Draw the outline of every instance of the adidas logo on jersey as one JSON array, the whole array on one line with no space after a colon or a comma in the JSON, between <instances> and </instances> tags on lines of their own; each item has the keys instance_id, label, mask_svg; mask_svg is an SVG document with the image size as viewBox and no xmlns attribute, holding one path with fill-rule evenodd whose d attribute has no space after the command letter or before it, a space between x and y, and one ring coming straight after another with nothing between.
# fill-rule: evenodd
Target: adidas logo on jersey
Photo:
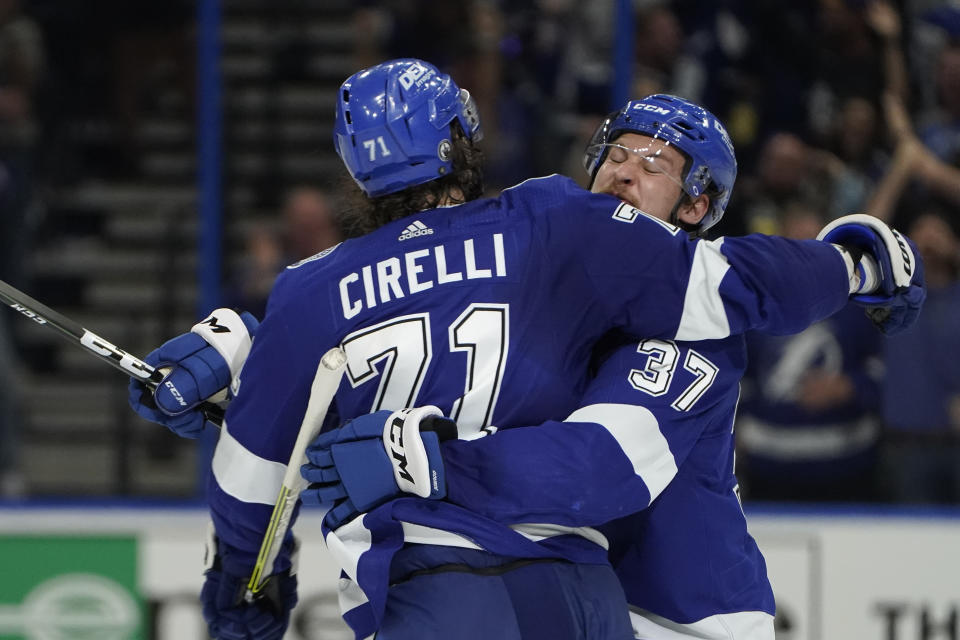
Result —
<instances>
[{"instance_id":1,"label":"adidas logo on jersey","mask_svg":"<svg viewBox=\"0 0 960 640\"><path fill-rule=\"evenodd\" d=\"M421 236L430 235L434 233L434 231L419 221L415 221L407 226L405 230L401 234L398 239L401 241Z\"/></svg>"}]
</instances>

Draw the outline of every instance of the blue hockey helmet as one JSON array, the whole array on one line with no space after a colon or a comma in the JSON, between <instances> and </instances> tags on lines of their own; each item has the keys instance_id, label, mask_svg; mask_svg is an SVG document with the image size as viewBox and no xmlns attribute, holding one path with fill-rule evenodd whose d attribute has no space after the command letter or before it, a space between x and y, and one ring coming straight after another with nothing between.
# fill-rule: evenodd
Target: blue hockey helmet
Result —
<instances>
[{"instance_id":1,"label":"blue hockey helmet","mask_svg":"<svg viewBox=\"0 0 960 640\"><path fill-rule=\"evenodd\" d=\"M596 130L586 148L583 160L584 168L593 180L609 149L606 145L624 133L636 133L662 140L682 151L688 159L681 186L687 194L695 197L705 192L713 184L718 193L711 198L710 209L699 224L699 230L705 231L720 220L729 201L737 173L737 164L732 144L724 126L712 113L686 99L664 94L655 94L639 100L630 101L620 110L609 115Z\"/></svg>"},{"instance_id":2,"label":"blue hockey helmet","mask_svg":"<svg viewBox=\"0 0 960 640\"><path fill-rule=\"evenodd\" d=\"M414 59L397 59L382 63L353 74L341 85L337 100L334 131L335 148L355 182L370 198L387 194L449 175L452 171L452 149L450 125L456 119L468 138L477 142L482 136L478 112L469 92L458 87L450 77L425 61Z\"/></svg>"}]
</instances>

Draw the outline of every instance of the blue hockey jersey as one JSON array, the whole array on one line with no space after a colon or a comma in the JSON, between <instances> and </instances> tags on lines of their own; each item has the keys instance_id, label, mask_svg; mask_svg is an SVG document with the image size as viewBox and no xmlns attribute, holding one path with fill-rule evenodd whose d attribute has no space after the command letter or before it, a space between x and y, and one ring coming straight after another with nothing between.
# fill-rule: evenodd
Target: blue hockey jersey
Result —
<instances>
[{"instance_id":1,"label":"blue hockey jersey","mask_svg":"<svg viewBox=\"0 0 960 640\"><path fill-rule=\"evenodd\" d=\"M734 420L739 394L739 382L747 362L743 337L695 343L663 343L660 348L675 363L675 378L663 395L629 393L625 373L637 368L644 353L621 348L606 361L583 401L586 406L600 401L641 403L656 419L663 439L647 437L647 448L665 448L664 456L673 461L668 471L676 473L648 508L600 527L610 542L610 560L622 583L632 610L646 616L651 613L679 624L691 624L719 614L774 614L774 600L763 557L749 532L740 504L734 468ZM661 487L669 478L657 479ZM655 368L648 359L647 369Z\"/></svg>"},{"instance_id":2,"label":"blue hockey jersey","mask_svg":"<svg viewBox=\"0 0 960 640\"><path fill-rule=\"evenodd\" d=\"M649 339L638 341L624 337L607 351L577 410L563 422L549 421L533 428L505 430L482 440L443 444L449 500L492 519L512 522L533 520L575 527L597 525L609 542L609 555L632 608L686 625L714 615L745 612L774 613L774 603L763 557L747 530L734 475L734 417L747 356L742 335L691 343ZM529 468L549 469L549 476L530 474Z\"/></svg>"},{"instance_id":3,"label":"blue hockey jersey","mask_svg":"<svg viewBox=\"0 0 960 640\"><path fill-rule=\"evenodd\" d=\"M880 436L880 387L883 366L880 359L881 335L859 307L850 306L825 321L816 324L796 336L785 337L750 334L746 338L750 362L745 375L746 384L738 423L741 451L749 463L751 486L764 485L768 496L778 491L785 498L789 498L791 486L797 484L851 501L850 487L860 475L865 483L869 474L869 463ZM824 405L811 405L803 396L805 378L812 376L843 376L850 384L850 396Z\"/></svg>"},{"instance_id":4,"label":"blue hockey jersey","mask_svg":"<svg viewBox=\"0 0 960 640\"><path fill-rule=\"evenodd\" d=\"M216 448L208 495L212 516L220 539L254 560L309 398L310 384L321 354L340 344L348 355L346 374L334 400L340 417L346 419L375 410L434 404L459 422L461 438L476 436L486 425L525 425L567 417L577 406L586 387L591 350L601 336L612 330L659 339L719 339L754 328L793 333L841 308L848 298L848 275L841 255L827 244L760 236L691 242L682 231L606 195L590 194L561 176L529 180L493 198L418 213L291 266L278 278ZM431 542L481 548L507 556L559 557L581 562L604 562L604 540L594 529L540 527L535 519L495 520L450 503L404 498L380 507L327 535L328 546L358 588L345 589L345 598L365 607L364 621L376 620L383 605L391 552L405 542Z\"/></svg>"}]
</instances>

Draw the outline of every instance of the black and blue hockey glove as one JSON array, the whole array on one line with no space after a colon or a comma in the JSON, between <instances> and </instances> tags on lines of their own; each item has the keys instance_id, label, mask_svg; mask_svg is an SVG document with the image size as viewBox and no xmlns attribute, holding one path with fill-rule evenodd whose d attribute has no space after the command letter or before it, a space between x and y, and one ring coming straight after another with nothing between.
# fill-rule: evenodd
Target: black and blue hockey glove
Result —
<instances>
[{"instance_id":1,"label":"black and blue hockey glove","mask_svg":"<svg viewBox=\"0 0 960 640\"><path fill-rule=\"evenodd\" d=\"M199 407L204 401L225 403L231 396L231 381L235 381L249 352L253 336L258 326L257 320L247 312L239 315L230 309L217 309L186 333L169 340L145 358L145 362L166 372L163 380L153 392L137 379L131 379L128 399L130 405L138 415L148 420L165 426L182 437L197 438L202 434L206 418Z\"/></svg>"},{"instance_id":2,"label":"black and blue hockey glove","mask_svg":"<svg viewBox=\"0 0 960 640\"><path fill-rule=\"evenodd\" d=\"M394 412L380 411L351 420L338 429L320 435L307 449L308 464L301 466L301 475L312 484L299 495L303 504L331 507L323 521L329 528L335 529L364 512L404 493L432 499L441 499L447 494L440 443L457 437L456 423L443 417L438 407L427 406Z\"/></svg>"},{"instance_id":3,"label":"black and blue hockey glove","mask_svg":"<svg viewBox=\"0 0 960 640\"><path fill-rule=\"evenodd\" d=\"M281 640L290 622L290 614L298 599L297 594L296 562L297 542L291 535L283 544L278 561L289 564L289 568L270 577L263 592L250 602L245 597L252 567L238 560L239 554L228 545L216 538L211 526L207 547L205 580L201 593L202 612L211 637L220 640Z\"/></svg>"},{"instance_id":4,"label":"black and blue hockey glove","mask_svg":"<svg viewBox=\"0 0 960 640\"><path fill-rule=\"evenodd\" d=\"M879 284L873 291L851 295L851 301L866 308L866 314L885 335L894 335L909 328L917 319L926 296L923 265L919 252L913 242L875 217L863 214L855 214L838 218L826 226L818 235L818 239L848 248L873 257L879 268Z\"/></svg>"}]
</instances>

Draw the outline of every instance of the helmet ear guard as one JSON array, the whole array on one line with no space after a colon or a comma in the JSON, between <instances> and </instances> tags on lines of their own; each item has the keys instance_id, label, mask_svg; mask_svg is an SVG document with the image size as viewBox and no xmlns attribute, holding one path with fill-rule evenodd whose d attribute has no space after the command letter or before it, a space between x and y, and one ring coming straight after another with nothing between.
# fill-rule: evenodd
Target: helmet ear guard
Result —
<instances>
[{"instance_id":1,"label":"helmet ear guard","mask_svg":"<svg viewBox=\"0 0 960 640\"><path fill-rule=\"evenodd\" d=\"M467 138L475 142L482 138L478 109L468 91L459 88L448 75L442 73L429 63L414 59L397 59L355 73L341 85L335 114L334 145L354 181L370 198L388 194L451 174L453 158L450 125L457 120Z\"/></svg>"},{"instance_id":2,"label":"helmet ear guard","mask_svg":"<svg viewBox=\"0 0 960 640\"><path fill-rule=\"evenodd\" d=\"M583 165L591 179L591 184L606 156L605 144L611 142L624 133L636 133L665 141L685 154L688 161L681 179L684 192L695 197L712 190L710 208L699 224L699 231L705 231L721 219L730 197L737 173L737 164L732 144L724 126L712 113L693 103L679 97L663 94L655 94L642 99L628 102L621 110L609 114L595 131L584 152Z\"/></svg>"},{"instance_id":3,"label":"helmet ear guard","mask_svg":"<svg viewBox=\"0 0 960 640\"><path fill-rule=\"evenodd\" d=\"M480 116L478 108L474 99L468 90L460 88L459 99L461 103L461 113L458 118L464 131L469 138L475 142L480 142L483 138L483 132L480 125Z\"/></svg>"}]
</instances>

